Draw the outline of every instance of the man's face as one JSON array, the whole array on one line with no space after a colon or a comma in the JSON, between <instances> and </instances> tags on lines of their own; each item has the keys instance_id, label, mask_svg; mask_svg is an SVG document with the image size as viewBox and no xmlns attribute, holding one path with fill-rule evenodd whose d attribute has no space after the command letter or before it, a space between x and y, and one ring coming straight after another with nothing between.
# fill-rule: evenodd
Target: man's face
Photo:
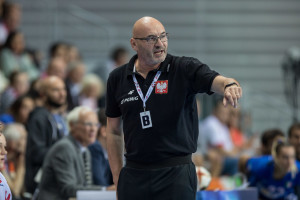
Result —
<instances>
[{"instance_id":1,"label":"man's face","mask_svg":"<svg viewBox=\"0 0 300 200\"><path fill-rule=\"evenodd\" d=\"M289 136L289 141L294 147L296 151L298 161L300 157L300 129L298 128L294 128L291 133L290 138Z\"/></svg>"},{"instance_id":2,"label":"man's face","mask_svg":"<svg viewBox=\"0 0 300 200\"><path fill-rule=\"evenodd\" d=\"M59 79L55 79L55 81L50 81L50 83L48 86L46 94L48 103L52 104L50 105L54 105L56 104L58 108L66 103L66 91L64 82Z\"/></svg>"},{"instance_id":3,"label":"man's face","mask_svg":"<svg viewBox=\"0 0 300 200\"><path fill-rule=\"evenodd\" d=\"M71 130L72 134L75 138L77 140L84 146L87 146L95 142L99 125L99 122L97 116L94 112L86 111L88 112L81 112L79 118L78 122L74 122L71 126Z\"/></svg>"},{"instance_id":4,"label":"man's face","mask_svg":"<svg viewBox=\"0 0 300 200\"><path fill-rule=\"evenodd\" d=\"M133 49L137 52L138 56L138 59L146 65L151 66L157 65L165 60L167 54L168 40L166 40L163 42L159 39L155 42L154 43L150 41L148 43L146 40L132 39L133 45L132 44ZM136 38L145 38L154 36L161 37L165 36L166 33L164 28L162 24L158 22L152 22L148 27L144 27L139 31L137 35L133 36Z\"/></svg>"}]
</instances>

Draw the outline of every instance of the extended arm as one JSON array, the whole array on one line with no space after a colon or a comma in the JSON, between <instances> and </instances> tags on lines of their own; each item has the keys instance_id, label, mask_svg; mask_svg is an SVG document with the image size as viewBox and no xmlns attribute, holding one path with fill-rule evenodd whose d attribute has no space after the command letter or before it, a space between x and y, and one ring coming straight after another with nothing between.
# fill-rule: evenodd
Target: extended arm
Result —
<instances>
[{"instance_id":1,"label":"extended arm","mask_svg":"<svg viewBox=\"0 0 300 200\"><path fill-rule=\"evenodd\" d=\"M107 117L107 144L108 156L111 169L113 176L114 183L117 187L120 172L123 166L123 159L124 143L123 134L121 128L121 119L120 117L114 118Z\"/></svg>"},{"instance_id":2,"label":"extended arm","mask_svg":"<svg viewBox=\"0 0 300 200\"><path fill-rule=\"evenodd\" d=\"M234 79L230 78L227 78L223 76L219 75L214 80L212 84L211 90L214 92L215 92L224 96L223 101L224 106L226 106L230 103L233 107L237 107L238 103L238 101L242 96L242 88L241 88L239 83ZM237 84L232 84L232 83L236 83ZM229 85L228 86L228 87L225 86Z\"/></svg>"}]
</instances>

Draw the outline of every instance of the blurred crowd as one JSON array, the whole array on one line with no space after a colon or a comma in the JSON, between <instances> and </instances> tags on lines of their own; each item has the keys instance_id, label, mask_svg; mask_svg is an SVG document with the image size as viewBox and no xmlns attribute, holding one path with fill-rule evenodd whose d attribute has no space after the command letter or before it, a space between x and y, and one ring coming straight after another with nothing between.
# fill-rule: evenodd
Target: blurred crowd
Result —
<instances>
[{"instance_id":1,"label":"blurred crowd","mask_svg":"<svg viewBox=\"0 0 300 200\"><path fill-rule=\"evenodd\" d=\"M57 160L54 154L48 153L56 142L71 135L82 145L82 149L89 148L91 159L92 182L88 183L81 180L75 180L69 185L81 185L80 189L87 189L97 185L110 189L114 189L106 149L106 118L104 113L105 101L105 83L109 73L113 69L126 63L129 58L129 53L124 47L118 47L112 50L111 55L107 62L98 67L92 72L87 73L87 67L80 51L76 46L64 41L53 41L47 53L42 53L38 50L26 48L24 33L19 29L22 15L22 9L20 5L2 0L0 10L0 120L5 126L4 132L7 142L7 154L4 167L0 170L5 177L11 189L14 199L34 199L39 190L43 191L44 187L48 187L43 169L53 169L48 159ZM295 160L300 160L300 124L296 123L291 126L289 130L281 130L277 127L272 127L262 133L254 134L245 133L242 109L224 107L220 101L216 101L213 111L210 116L199 122L199 129L198 150L193 157L195 164L205 166L210 172L213 178L212 189L225 189L218 181L221 176L233 176L238 173L244 173L253 187L259 182L259 173L254 169L260 165L266 165L274 161L276 168L283 169L278 172L279 179L294 170ZM86 121L80 126L74 125L72 120L66 120L69 114L76 115L75 110L79 105L97 112L97 119L91 123ZM95 127L97 134L94 139L89 140L89 131L93 132ZM79 113L77 119L87 120L84 114ZM43 54L47 54L46 65L42 64ZM72 196L71 189L67 188L65 194ZM279 157L284 153L285 158ZM76 165L71 162L65 164ZM84 134L78 133L78 129ZM59 169L56 173L62 173Z\"/></svg>"}]
</instances>

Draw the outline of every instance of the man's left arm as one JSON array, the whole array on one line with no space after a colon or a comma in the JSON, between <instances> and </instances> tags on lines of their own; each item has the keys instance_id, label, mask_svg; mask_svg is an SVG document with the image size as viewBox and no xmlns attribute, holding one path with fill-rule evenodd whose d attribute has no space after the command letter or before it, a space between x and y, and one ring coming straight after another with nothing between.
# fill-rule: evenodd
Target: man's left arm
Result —
<instances>
[{"instance_id":1,"label":"man's left arm","mask_svg":"<svg viewBox=\"0 0 300 200\"><path fill-rule=\"evenodd\" d=\"M224 106L226 106L229 104L233 106L233 107L237 107L238 103L238 101L242 96L242 88L241 88L239 83L234 79L233 78L229 78L219 75L220 76L216 76L212 83L211 90L212 91L224 96L223 101Z\"/></svg>"}]
</instances>

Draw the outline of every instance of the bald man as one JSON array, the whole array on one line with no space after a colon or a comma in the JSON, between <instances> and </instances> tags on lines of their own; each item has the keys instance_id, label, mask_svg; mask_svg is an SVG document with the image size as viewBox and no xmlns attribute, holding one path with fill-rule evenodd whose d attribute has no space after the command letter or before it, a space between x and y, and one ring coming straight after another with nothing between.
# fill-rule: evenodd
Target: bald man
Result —
<instances>
[{"instance_id":1,"label":"bald man","mask_svg":"<svg viewBox=\"0 0 300 200\"><path fill-rule=\"evenodd\" d=\"M58 140L68 133L67 127L65 122L59 112L61 107L65 105L66 101L66 94L65 85L62 79L55 76L49 76L42 81L41 86L41 97L43 101L44 107L37 107L32 111L30 115L26 126L28 133L26 152L26 162L25 185L28 192L33 194L37 185L39 177L37 174L41 167L43 163L44 158L50 147Z\"/></svg>"},{"instance_id":2,"label":"bald man","mask_svg":"<svg viewBox=\"0 0 300 200\"><path fill-rule=\"evenodd\" d=\"M200 93L206 93L210 94L214 92L224 96L222 104L236 107L242 95L242 89L235 79L223 77L198 60L190 57L178 57L167 54L168 42L168 34L161 22L151 17L143 17L134 24L130 43L136 54L128 63L116 69L110 74L107 85L107 106L106 110L107 120L107 142L109 159L114 181L117 186L117 193L119 200L146 200L150 199L161 200L165 199L180 200L191 200L196 198L196 188L197 182L195 168L191 160L191 154L196 151L198 134L198 121L195 94ZM123 135L121 127L122 118L126 153L126 166L123 168Z\"/></svg>"}]
</instances>

